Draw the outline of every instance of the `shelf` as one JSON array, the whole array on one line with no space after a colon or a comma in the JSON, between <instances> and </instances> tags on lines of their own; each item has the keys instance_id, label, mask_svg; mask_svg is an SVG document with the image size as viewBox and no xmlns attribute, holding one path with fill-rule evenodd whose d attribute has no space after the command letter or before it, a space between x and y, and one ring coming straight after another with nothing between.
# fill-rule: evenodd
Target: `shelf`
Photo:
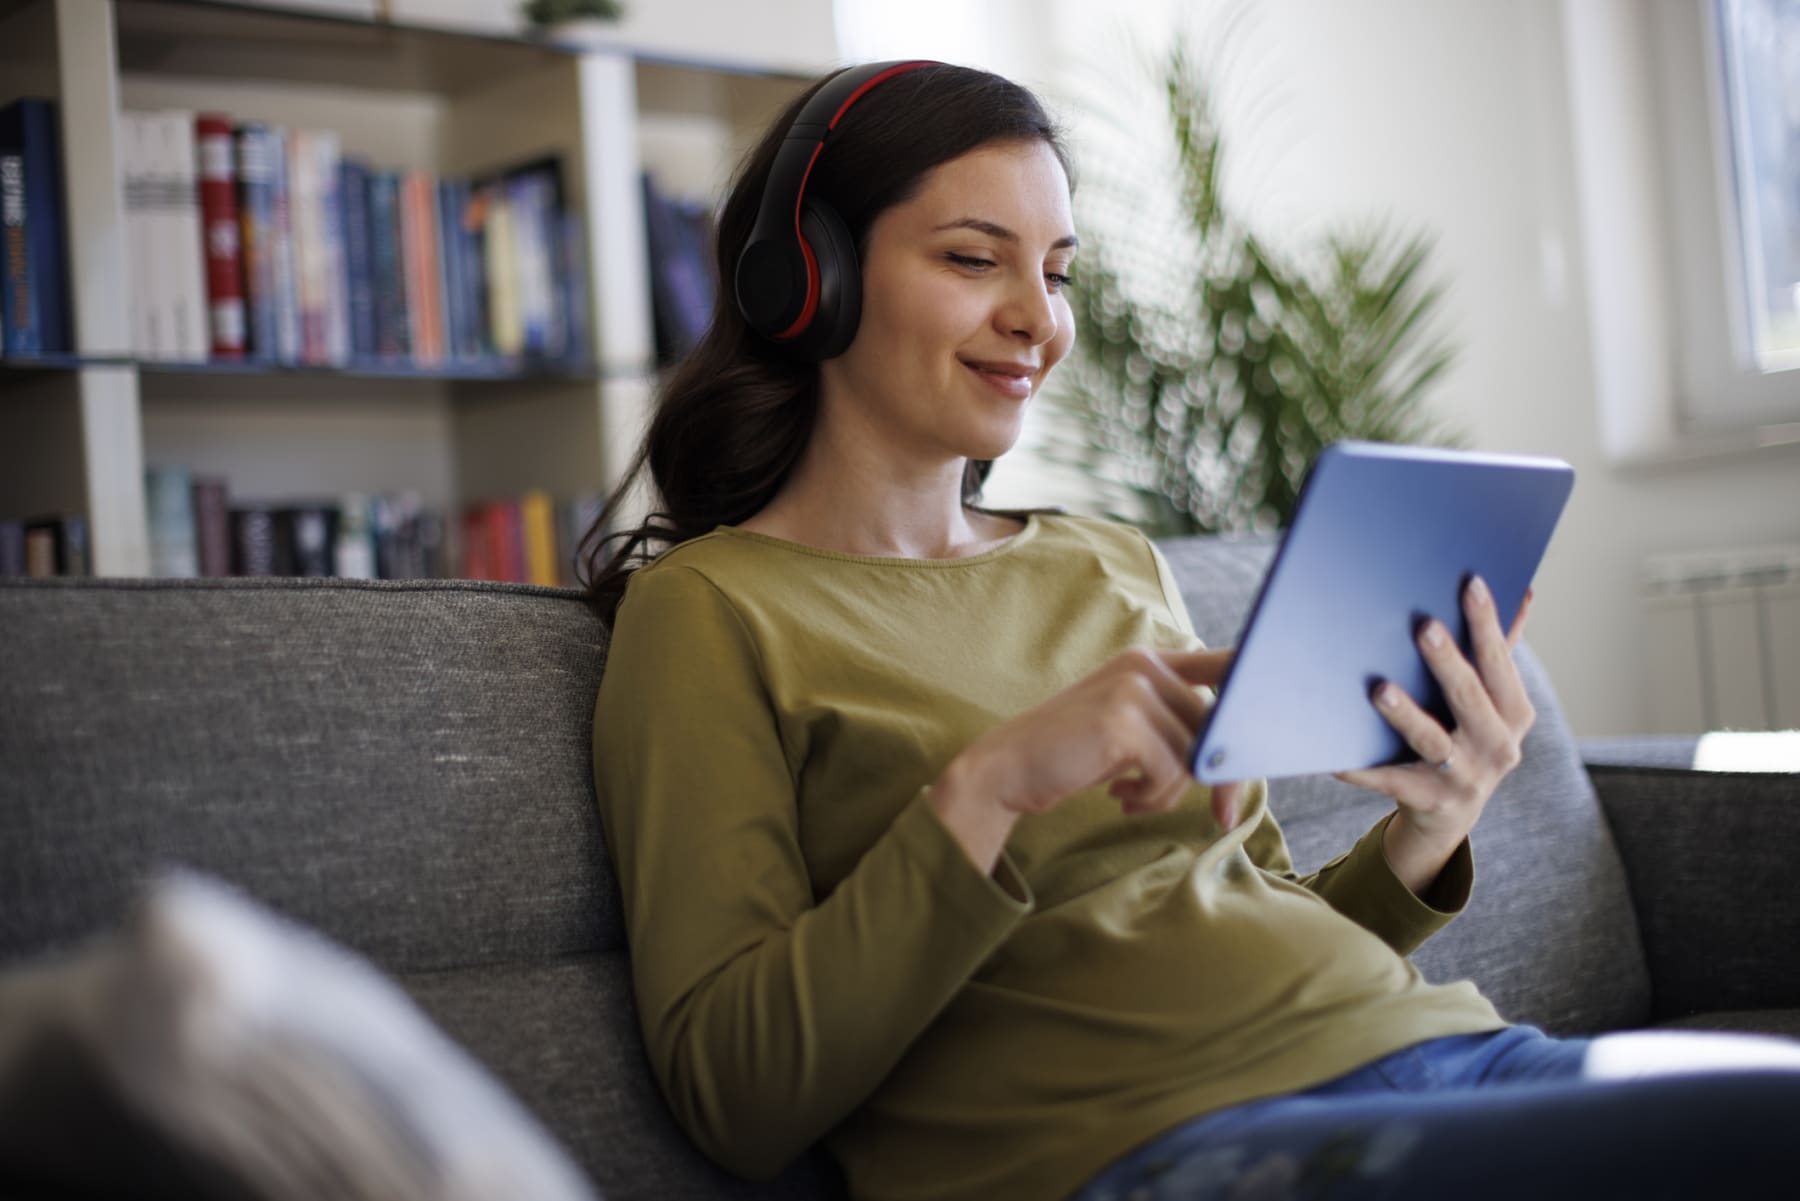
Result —
<instances>
[{"instance_id":1,"label":"shelf","mask_svg":"<svg viewBox=\"0 0 1800 1201\"><path fill-rule=\"evenodd\" d=\"M452 96L490 86L497 77L524 76L568 62L571 52L550 43L372 22L325 13L248 6L201 0L120 0L116 8L119 69L125 73L352 87L376 91L429 92Z\"/></svg>"},{"instance_id":2,"label":"shelf","mask_svg":"<svg viewBox=\"0 0 1800 1201\"><path fill-rule=\"evenodd\" d=\"M433 368L377 362L358 362L342 367L273 364L250 361L219 360L204 362L145 360L114 356L57 355L23 356L0 359L0 373L26 374L77 371L90 368L131 367L145 373L161 375L208 375L442 381L488 381L493 382L637 380L655 372L649 364L640 369L615 366L603 370L591 361L569 363L548 361L523 363L506 360L456 362Z\"/></svg>"}]
</instances>

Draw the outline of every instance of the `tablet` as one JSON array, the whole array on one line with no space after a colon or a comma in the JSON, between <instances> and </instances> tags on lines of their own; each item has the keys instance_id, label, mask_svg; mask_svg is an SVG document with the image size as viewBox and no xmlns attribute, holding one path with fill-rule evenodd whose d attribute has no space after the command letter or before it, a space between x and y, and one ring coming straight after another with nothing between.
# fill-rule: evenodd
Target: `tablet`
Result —
<instances>
[{"instance_id":1,"label":"tablet","mask_svg":"<svg viewBox=\"0 0 1800 1201\"><path fill-rule=\"evenodd\" d=\"M1509 630L1574 485L1572 466L1557 459L1346 441L1325 448L1302 483L1295 516L1276 551L1212 710L1195 741L1189 768L1201 783L1298 776L1418 761L1419 757L1371 702L1377 680L1393 680L1450 730L1455 728L1441 689L1415 641L1415 631L1427 615L1443 622L1472 661L1470 627L1461 602L1462 588L1473 573L1482 576L1494 596L1502 628Z\"/></svg>"}]
</instances>

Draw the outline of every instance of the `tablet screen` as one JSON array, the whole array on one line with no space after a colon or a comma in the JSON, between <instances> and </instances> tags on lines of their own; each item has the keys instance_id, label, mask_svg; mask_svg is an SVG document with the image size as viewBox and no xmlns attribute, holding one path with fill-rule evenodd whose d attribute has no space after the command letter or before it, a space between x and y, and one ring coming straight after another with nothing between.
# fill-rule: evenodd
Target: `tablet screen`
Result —
<instances>
[{"instance_id":1,"label":"tablet screen","mask_svg":"<svg viewBox=\"0 0 1800 1201\"><path fill-rule=\"evenodd\" d=\"M1522 603L1573 487L1574 469L1559 459L1345 441L1328 446L1309 469L1290 525L1270 565L1213 710L1195 742L1189 769L1203 783L1305 775L1416 761L1418 757L1369 700L1377 680L1393 680L1448 728L1455 728L1441 689L1416 645L1414 632L1427 616L1439 619L1470 655L1470 633L1460 596L1472 573L1487 581L1505 628Z\"/></svg>"}]
</instances>

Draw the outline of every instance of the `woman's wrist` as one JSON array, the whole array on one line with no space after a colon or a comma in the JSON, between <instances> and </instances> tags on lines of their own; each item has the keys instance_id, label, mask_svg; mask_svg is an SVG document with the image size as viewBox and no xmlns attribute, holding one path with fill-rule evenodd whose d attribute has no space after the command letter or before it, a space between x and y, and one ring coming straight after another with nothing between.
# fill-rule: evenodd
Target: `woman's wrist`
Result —
<instances>
[{"instance_id":1,"label":"woman's wrist","mask_svg":"<svg viewBox=\"0 0 1800 1201\"><path fill-rule=\"evenodd\" d=\"M972 863L986 875L992 872L1020 814L999 803L976 766L959 757L950 763L928 790L928 802L939 820L962 847Z\"/></svg>"}]
</instances>

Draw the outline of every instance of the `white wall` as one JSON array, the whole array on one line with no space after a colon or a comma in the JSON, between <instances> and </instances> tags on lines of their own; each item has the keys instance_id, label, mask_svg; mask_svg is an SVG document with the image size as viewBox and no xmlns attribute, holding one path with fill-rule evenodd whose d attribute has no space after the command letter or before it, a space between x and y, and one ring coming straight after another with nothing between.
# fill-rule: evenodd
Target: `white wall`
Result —
<instances>
[{"instance_id":1,"label":"white wall","mask_svg":"<svg viewBox=\"0 0 1800 1201\"><path fill-rule=\"evenodd\" d=\"M1252 0L1241 27L1233 76L1226 130L1244 152L1241 172L1227 186L1261 232L1275 242L1306 240L1326 223L1353 216L1389 215L1437 234L1436 271L1449 282L1449 330L1462 346L1461 364L1437 392L1435 403L1483 449L1558 455L1576 466L1577 488L1540 575L1528 637L1551 674L1578 735L1632 733L1650 728L1644 616L1636 590L1643 557L1661 551L1800 541L1800 454L1791 446L1677 467L1627 471L1608 465L1599 440L1559 2L1549 0ZM1058 3L1051 41L1065 81L1118 72L1127 37L1157 42L1175 11L1202 26L1219 19L1220 4L1125 3L1106 6Z\"/></svg>"}]
</instances>

